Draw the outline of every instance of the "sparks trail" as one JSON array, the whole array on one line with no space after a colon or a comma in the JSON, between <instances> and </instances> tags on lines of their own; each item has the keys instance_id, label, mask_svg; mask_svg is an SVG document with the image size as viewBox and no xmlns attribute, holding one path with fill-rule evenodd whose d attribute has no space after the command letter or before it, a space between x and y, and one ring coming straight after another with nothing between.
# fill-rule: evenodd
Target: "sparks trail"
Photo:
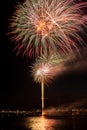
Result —
<instances>
[{"instance_id":1,"label":"sparks trail","mask_svg":"<svg viewBox=\"0 0 87 130\"><path fill-rule=\"evenodd\" d=\"M44 95L44 85L46 84L48 85L54 78L58 73L59 71L60 73L62 69L61 68L61 67L63 63L64 59L60 57L57 55L53 55L49 56L46 56L48 57L43 56L36 60L35 64L32 65L32 75L34 79L35 82L41 83L41 93L42 99L41 97L42 101L42 115L44 115L44 98L45 100Z\"/></svg>"},{"instance_id":2,"label":"sparks trail","mask_svg":"<svg viewBox=\"0 0 87 130\"><path fill-rule=\"evenodd\" d=\"M35 55L36 56L46 55L54 53L60 53L64 55L66 55L73 54L75 50L76 51L79 52L79 46L83 46L83 38L79 35L79 31L80 32L84 33L83 27L86 28L87 28L87 15L84 14L83 9L86 8L87 8L87 2L77 3L74 2L74 0L36 0L30 1L32 0L27 0L22 4L24 5L19 4L17 5L16 10L12 17L10 26L11 30L10 34L12 35L12 39L10 40L16 41L16 48L15 48L18 52L22 51L24 56L24 54L28 53L29 56Z\"/></svg>"}]
</instances>

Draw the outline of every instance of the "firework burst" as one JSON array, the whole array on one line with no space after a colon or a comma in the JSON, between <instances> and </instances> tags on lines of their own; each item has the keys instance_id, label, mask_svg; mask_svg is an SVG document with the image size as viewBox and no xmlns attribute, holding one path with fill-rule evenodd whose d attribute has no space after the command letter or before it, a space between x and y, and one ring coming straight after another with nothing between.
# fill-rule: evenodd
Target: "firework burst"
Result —
<instances>
[{"instance_id":1,"label":"firework burst","mask_svg":"<svg viewBox=\"0 0 87 130\"><path fill-rule=\"evenodd\" d=\"M32 69L32 76L34 77L34 81L40 83L41 83L41 89L42 103L42 115L44 115L44 84L47 84L51 82L58 73L58 72L62 71L61 70L60 66L62 66L61 63L63 63L64 59L63 61L63 58L62 58L57 55L49 55L51 56L46 56L48 57L43 56L38 59L37 59L35 64L33 64Z\"/></svg>"},{"instance_id":2,"label":"firework burst","mask_svg":"<svg viewBox=\"0 0 87 130\"><path fill-rule=\"evenodd\" d=\"M51 55L46 57L45 56L39 57L41 58L36 59L36 61L32 66L32 76L34 77L34 81L40 83L42 82L42 79L44 79L44 83L47 84L51 82L58 73L58 72L62 70L60 69L59 65L60 67L62 62L63 64L64 58L60 58L62 57L55 55Z\"/></svg>"},{"instance_id":3,"label":"firework burst","mask_svg":"<svg viewBox=\"0 0 87 130\"><path fill-rule=\"evenodd\" d=\"M83 29L83 27L87 28L87 23L86 25L87 19L87 15L84 14L83 9L87 7L87 2L77 3L74 2L74 0L32 0L27 0L22 4L24 5L19 4L17 5L16 10L12 17L10 26L11 30L10 35L11 33L12 39L10 40L16 41L16 46L15 48L19 54L20 50L21 51L23 52L23 56L26 52L30 56L34 55L39 56L46 54L59 53L66 55L68 55L74 52L74 50L79 51L78 48L79 45L82 45L82 41L83 41L80 35L79 36L79 32L84 32Z\"/></svg>"}]
</instances>

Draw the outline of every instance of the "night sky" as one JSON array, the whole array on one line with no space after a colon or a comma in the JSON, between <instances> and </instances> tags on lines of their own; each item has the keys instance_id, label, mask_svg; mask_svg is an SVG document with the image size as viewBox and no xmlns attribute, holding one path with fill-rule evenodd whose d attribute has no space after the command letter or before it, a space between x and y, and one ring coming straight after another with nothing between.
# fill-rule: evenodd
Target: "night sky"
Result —
<instances>
[{"instance_id":1,"label":"night sky","mask_svg":"<svg viewBox=\"0 0 87 130\"><path fill-rule=\"evenodd\" d=\"M24 0L1 0L0 3L0 23L1 21L0 28L0 109L9 109L7 110L14 109L27 110L41 108L41 95L40 84L36 84L31 76L30 69L30 67L32 63L32 59L29 59L31 58L24 56L23 58L20 53L17 57L15 52L13 51L14 47L14 45L10 40L10 36L7 35L8 31L9 31L8 27L9 23L8 19L11 18L13 10L15 9L13 7L18 3L16 2L21 2ZM82 59L77 59L74 63L74 64L69 65L68 61L65 66L66 69L57 76L52 83L45 87L45 101L46 107L53 106L51 107L57 106L61 104L64 104L80 100L80 99L87 98L87 57L86 50L83 54L83 55Z\"/></svg>"}]
</instances>

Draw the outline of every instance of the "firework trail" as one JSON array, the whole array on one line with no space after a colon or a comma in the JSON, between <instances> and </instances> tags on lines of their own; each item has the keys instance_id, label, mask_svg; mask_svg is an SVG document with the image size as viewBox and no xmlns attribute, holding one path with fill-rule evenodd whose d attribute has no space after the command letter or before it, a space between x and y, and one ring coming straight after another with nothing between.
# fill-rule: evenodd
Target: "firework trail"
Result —
<instances>
[{"instance_id":1,"label":"firework trail","mask_svg":"<svg viewBox=\"0 0 87 130\"><path fill-rule=\"evenodd\" d=\"M63 59L63 58L57 56L59 55L52 55L47 57L43 56L38 59L37 59L35 64L33 64L32 69L32 76L34 77L34 81L41 83L41 87L42 101L42 115L44 115L44 110L43 112L44 108L44 84L47 84L51 82L58 73L58 72L62 71L61 70L60 66L62 66L64 60Z\"/></svg>"},{"instance_id":2,"label":"firework trail","mask_svg":"<svg viewBox=\"0 0 87 130\"><path fill-rule=\"evenodd\" d=\"M80 32L85 33L84 29L82 28L87 28L87 14L86 16L83 10L85 8L87 8L87 2L85 2L75 3L74 0L26 0L23 4L19 4L16 6L16 10L13 15L10 22L12 23L10 25L11 31L10 33L12 37L11 39L12 41L16 41L16 45L15 49L17 50L17 55L21 50L23 53L23 55L27 53L30 56L34 55L36 56L47 55L55 53L59 53L63 55L67 55L72 54L75 52L73 51L79 52L79 48L83 46L83 39L81 36Z\"/></svg>"}]
</instances>

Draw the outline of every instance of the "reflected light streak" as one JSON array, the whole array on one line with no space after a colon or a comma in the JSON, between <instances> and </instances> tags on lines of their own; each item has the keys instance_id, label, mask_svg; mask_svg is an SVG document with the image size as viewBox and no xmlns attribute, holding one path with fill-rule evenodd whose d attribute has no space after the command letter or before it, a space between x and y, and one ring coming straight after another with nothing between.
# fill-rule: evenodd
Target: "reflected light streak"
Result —
<instances>
[{"instance_id":1,"label":"reflected light streak","mask_svg":"<svg viewBox=\"0 0 87 130\"><path fill-rule=\"evenodd\" d=\"M26 119L26 126L28 129L35 130L55 130L55 127L62 124L61 120L52 119L48 119L43 116L39 117L30 117Z\"/></svg>"}]
</instances>

